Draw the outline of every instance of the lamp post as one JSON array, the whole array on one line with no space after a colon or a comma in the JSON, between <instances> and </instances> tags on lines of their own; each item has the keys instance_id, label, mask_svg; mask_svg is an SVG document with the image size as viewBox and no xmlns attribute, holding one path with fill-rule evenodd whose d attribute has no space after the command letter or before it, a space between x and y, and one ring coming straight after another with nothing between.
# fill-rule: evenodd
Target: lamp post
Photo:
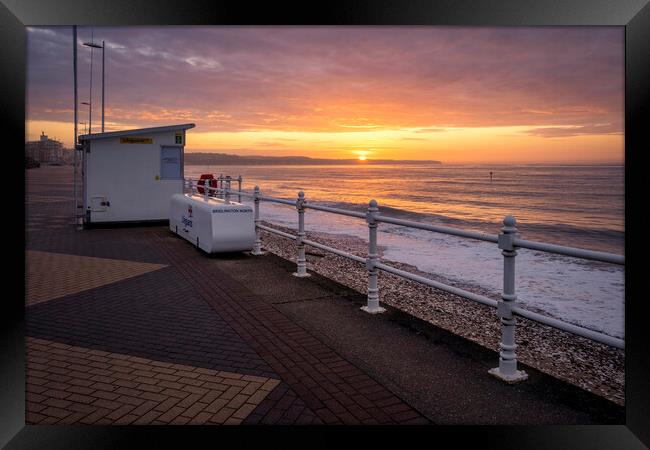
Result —
<instances>
[{"instance_id":1,"label":"lamp post","mask_svg":"<svg viewBox=\"0 0 650 450\"><path fill-rule=\"evenodd\" d=\"M102 41L102 45L97 44L93 42L91 36L91 42L87 42L83 43L83 45L91 48L91 55L90 78L90 92L89 125L89 134L92 133L92 86L93 64L93 49L98 48L102 48L102 132L104 132L104 72L105 74L104 67L105 58L104 55L104 41Z\"/></svg>"}]
</instances>

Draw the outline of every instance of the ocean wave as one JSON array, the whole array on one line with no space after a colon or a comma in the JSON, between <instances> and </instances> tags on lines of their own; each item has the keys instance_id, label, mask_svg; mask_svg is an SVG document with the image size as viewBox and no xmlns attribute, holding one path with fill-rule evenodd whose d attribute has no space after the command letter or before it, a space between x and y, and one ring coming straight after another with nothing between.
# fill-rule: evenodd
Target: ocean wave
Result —
<instances>
[{"instance_id":1,"label":"ocean wave","mask_svg":"<svg viewBox=\"0 0 650 450\"><path fill-rule=\"evenodd\" d=\"M619 337L623 336L624 298L624 268L575 258L529 250L519 252L517 259L517 291L522 306L545 312L553 317L581 325ZM488 292L499 295L502 288L503 257L495 244L383 223L378 229L378 241L386 259L411 264L423 272L443 277L456 283L479 286ZM305 218L307 233L318 232L357 237L367 241L368 232L365 220L310 210ZM294 208L264 203L261 213L262 220L296 229L298 216ZM447 217L426 215L394 208L384 210L385 215L430 223L434 220L451 225L460 225L477 222L452 220ZM365 207L343 202L328 202L326 206L365 212ZM546 225L557 233L558 225ZM577 232L576 228L564 226L570 232Z\"/></svg>"},{"instance_id":2,"label":"ocean wave","mask_svg":"<svg viewBox=\"0 0 650 450\"><path fill-rule=\"evenodd\" d=\"M574 225L557 223L527 221L519 222L518 226L520 233L531 240L535 239L560 245L568 245L575 246L577 241L586 248L599 251L622 251L625 235L624 231L600 227L587 228ZM498 222L490 222L468 218L455 218L439 214L424 213L386 206L380 206L380 211L382 215L400 219L451 227L493 234L500 233L502 224ZM345 202L317 202L322 205L359 212L366 212L367 206Z\"/></svg>"}]
</instances>

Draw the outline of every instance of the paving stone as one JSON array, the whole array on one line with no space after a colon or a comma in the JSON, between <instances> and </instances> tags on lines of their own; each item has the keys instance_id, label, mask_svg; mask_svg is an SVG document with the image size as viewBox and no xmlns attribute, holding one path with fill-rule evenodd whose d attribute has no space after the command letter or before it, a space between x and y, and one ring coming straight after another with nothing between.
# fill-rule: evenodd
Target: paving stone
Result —
<instances>
[{"instance_id":1,"label":"paving stone","mask_svg":"<svg viewBox=\"0 0 650 450\"><path fill-rule=\"evenodd\" d=\"M101 258L28 250L26 256L26 265L27 269L26 278L26 305L31 305L65 296L74 293L98 287L164 267L163 265Z\"/></svg>"},{"instance_id":2,"label":"paving stone","mask_svg":"<svg viewBox=\"0 0 650 450\"><path fill-rule=\"evenodd\" d=\"M113 376L118 373L112 369L123 365L114 366L113 361L123 361L119 358L110 358L106 371L107 375L102 382L94 382L88 387L76 385L69 386L66 391L45 388L39 393L30 392L29 388L39 386L30 384L32 381L39 382L39 378L27 377L27 396L36 401L26 401L28 416L32 423L41 423L150 424L156 423L185 424L203 411L208 410L194 423L205 423L231 401L232 405L226 409L229 414L219 418L223 423L236 410L235 403L238 407L246 403L247 407L238 411L237 419L245 419L269 393L260 389L260 383L245 382L246 386L250 385L259 389L248 389L249 394L237 394L243 388L226 384L216 384L220 389L200 388L193 385L177 384L183 389L198 391L193 393L167 388L160 392L150 392L125 386L121 380ZM142 364L149 368L163 367L154 365L154 361L139 357L135 364ZM210 404L197 401L204 397L210 398L210 394L215 400ZM135 384L139 388L145 386L156 389L159 387L142 384ZM80 350L76 347L66 346L66 351ZM218 400L225 392L229 398ZM28 337L26 346L30 346L32 338ZM120 355L102 352L112 357ZM230 373L230 382L236 374ZM195 379L189 378L190 382L195 383ZM266 383L269 378L262 378ZM88 365L93 361L88 359ZM213 376L217 371L212 370Z\"/></svg>"},{"instance_id":3,"label":"paving stone","mask_svg":"<svg viewBox=\"0 0 650 450\"><path fill-rule=\"evenodd\" d=\"M38 422L59 423L103 423L161 424L166 423L356 423L362 417L372 416L366 409L383 410L374 400L358 395L359 389L379 389L388 396L393 395L358 369L277 309L266 298L254 294L209 261L184 242L171 236L165 227L76 231L68 222L70 203L50 202L45 210L27 212L29 228L27 243L27 359L26 392L40 401L27 403L35 410L26 412ZM51 199L52 179L44 183L31 182L28 200ZM408 405L394 410L401 420L410 420ZM57 192L66 192L70 184L60 185ZM391 420L389 411L380 418Z\"/></svg>"}]
</instances>

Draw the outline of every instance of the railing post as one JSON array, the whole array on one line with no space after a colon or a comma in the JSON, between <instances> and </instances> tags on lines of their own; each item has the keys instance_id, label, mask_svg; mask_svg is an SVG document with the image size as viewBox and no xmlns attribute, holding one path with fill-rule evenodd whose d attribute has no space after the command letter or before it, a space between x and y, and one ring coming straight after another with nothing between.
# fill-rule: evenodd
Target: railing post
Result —
<instances>
[{"instance_id":1,"label":"railing post","mask_svg":"<svg viewBox=\"0 0 650 450\"><path fill-rule=\"evenodd\" d=\"M517 297L515 293L515 258L517 254L514 244L514 239L518 236L515 217L511 216L506 216L503 222L502 232L498 238L498 246L501 250L504 258L503 287L502 300L498 302L497 311L500 318L502 332L499 357L499 366L489 370L489 373L500 379L509 383L515 383L527 379L528 375L523 371L517 370L515 331L516 320L512 312L512 308L516 301Z\"/></svg>"},{"instance_id":2,"label":"railing post","mask_svg":"<svg viewBox=\"0 0 650 450\"><path fill-rule=\"evenodd\" d=\"M297 271L293 275L297 277L308 277L311 275L306 270L306 265L305 246L302 240L305 236L304 211L305 211L304 204L305 204L304 191L299 191L296 206L298 213L298 230L296 242L298 250L297 261Z\"/></svg>"},{"instance_id":3,"label":"railing post","mask_svg":"<svg viewBox=\"0 0 650 450\"><path fill-rule=\"evenodd\" d=\"M242 183L242 177L243 176L239 175L237 180L238 182L238 203L241 203L241 199Z\"/></svg>"},{"instance_id":4,"label":"railing post","mask_svg":"<svg viewBox=\"0 0 650 450\"><path fill-rule=\"evenodd\" d=\"M209 188L208 190L209 184L209 180L205 179L203 180L204 194L204 200L207 202L209 199Z\"/></svg>"},{"instance_id":5,"label":"railing post","mask_svg":"<svg viewBox=\"0 0 650 450\"><path fill-rule=\"evenodd\" d=\"M378 224L375 218L379 211L377 206L377 202L374 199L369 202L369 207L366 216L366 220L368 224L369 231L368 250L368 255L366 261L366 266L368 270L368 286L367 305L360 309L372 314L382 313L386 310L379 306L378 283L378 270L376 267L378 260L377 237L377 230Z\"/></svg>"},{"instance_id":6,"label":"railing post","mask_svg":"<svg viewBox=\"0 0 650 450\"><path fill-rule=\"evenodd\" d=\"M223 174L220 174L219 177L219 189L218 193L221 197L219 198L223 198Z\"/></svg>"},{"instance_id":7,"label":"railing post","mask_svg":"<svg viewBox=\"0 0 650 450\"><path fill-rule=\"evenodd\" d=\"M263 253L261 249L261 231L259 227L260 218L259 209L260 201L259 197L260 193L260 189L259 186L254 186L254 212L255 234L255 239L254 248L252 252L253 255L262 255Z\"/></svg>"},{"instance_id":8,"label":"railing post","mask_svg":"<svg viewBox=\"0 0 650 450\"><path fill-rule=\"evenodd\" d=\"M226 177L226 186L225 199L225 203L229 204L230 202L230 197L231 181L231 177L232 176L228 175Z\"/></svg>"}]
</instances>

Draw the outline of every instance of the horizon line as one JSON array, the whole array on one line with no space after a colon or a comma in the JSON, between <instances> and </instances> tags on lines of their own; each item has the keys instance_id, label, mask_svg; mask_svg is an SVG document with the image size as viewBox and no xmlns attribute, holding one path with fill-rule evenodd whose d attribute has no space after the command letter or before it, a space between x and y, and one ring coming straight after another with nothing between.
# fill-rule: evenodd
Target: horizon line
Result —
<instances>
[{"instance_id":1,"label":"horizon line","mask_svg":"<svg viewBox=\"0 0 650 450\"><path fill-rule=\"evenodd\" d=\"M447 161L432 159L376 159L368 158L364 160L360 160L357 158L325 158L300 155L246 155L230 153L225 153L205 151L186 151L185 155L199 154L208 155L220 155L245 159L252 159L256 158L269 159L284 159L297 158L318 161L343 161L366 165L375 162L414 163L459 164L467 165L476 164L507 165L542 165L565 166L625 166L625 161L609 161L589 162L575 161L571 162L561 161L543 161L521 162L514 161L510 162L476 161Z\"/></svg>"}]
</instances>

